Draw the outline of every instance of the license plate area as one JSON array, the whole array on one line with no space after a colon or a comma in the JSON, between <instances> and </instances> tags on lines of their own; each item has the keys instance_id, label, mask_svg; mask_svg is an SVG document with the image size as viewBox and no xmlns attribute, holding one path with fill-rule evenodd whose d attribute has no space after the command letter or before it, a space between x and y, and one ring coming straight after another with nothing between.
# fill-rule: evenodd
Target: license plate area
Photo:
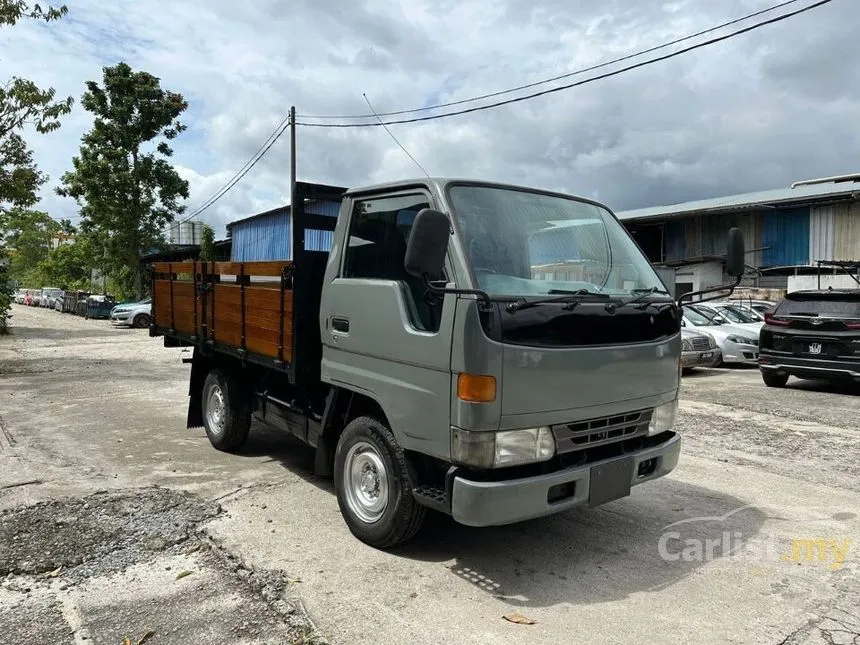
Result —
<instances>
[{"instance_id":1,"label":"license plate area","mask_svg":"<svg viewBox=\"0 0 860 645\"><path fill-rule=\"evenodd\" d=\"M709 359L713 357L713 352L704 352L700 354L700 359L703 360Z\"/></svg>"},{"instance_id":2,"label":"license plate area","mask_svg":"<svg viewBox=\"0 0 860 645\"><path fill-rule=\"evenodd\" d=\"M590 473L589 496L589 506L594 507L630 495L633 472L633 459L628 457L618 459L592 467Z\"/></svg>"}]
</instances>

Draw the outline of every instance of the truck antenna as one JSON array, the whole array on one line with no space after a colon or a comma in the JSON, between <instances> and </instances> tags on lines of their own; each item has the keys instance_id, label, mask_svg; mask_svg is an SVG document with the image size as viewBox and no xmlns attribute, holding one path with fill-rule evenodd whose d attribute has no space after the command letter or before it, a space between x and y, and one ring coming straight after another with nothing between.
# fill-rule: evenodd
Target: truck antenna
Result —
<instances>
[{"instance_id":1,"label":"truck antenna","mask_svg":"<svg viewBox=\"0 0 860 645\"><path fill-rule=\"evenodd\" d=\"M381 119L372 106L365 92L363 96L372 114L374 115L386 132L394 141L406 155L423 173L428 179L432 179L427 171L399 141Z\"/></svg>"}]
</instances>

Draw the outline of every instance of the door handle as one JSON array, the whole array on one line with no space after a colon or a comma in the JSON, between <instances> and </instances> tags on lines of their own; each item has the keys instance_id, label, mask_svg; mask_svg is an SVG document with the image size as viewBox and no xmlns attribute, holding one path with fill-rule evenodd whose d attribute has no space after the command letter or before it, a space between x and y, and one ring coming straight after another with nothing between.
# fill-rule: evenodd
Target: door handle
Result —
<instances>
[{"instance_id":1,"label":"door handle","mask_svg":"<svg viewBox=\"0 0 860 645\"><path fill-rule=\"evenodd\" d=\"M333 317L331 320L332 330L337 332L344 333L348 333L350 328L349 319L340 317Z\"/></svg>"}]
</instances>

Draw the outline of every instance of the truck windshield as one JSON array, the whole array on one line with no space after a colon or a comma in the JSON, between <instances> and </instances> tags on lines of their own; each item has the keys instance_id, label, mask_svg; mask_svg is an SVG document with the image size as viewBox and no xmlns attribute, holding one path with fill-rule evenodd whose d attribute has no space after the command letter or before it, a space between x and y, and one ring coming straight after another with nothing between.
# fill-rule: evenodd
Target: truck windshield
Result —
<instances>
[{"instance_id":1,"label":"truck windshield","mask_svg":"<svg viewBox=\"0 0 860 645\"><path fill-rule=\"evenodd\" d=\"M465 249L479 287L493 296L525 296L583 290L616 295L639 293L649 290L664 291L665 287L647 260L617 220L603 207L576 199L537 193L519 189L476 185L454 185L449 190L449 198L462 235Z\"/></svg>"}]
</instances>

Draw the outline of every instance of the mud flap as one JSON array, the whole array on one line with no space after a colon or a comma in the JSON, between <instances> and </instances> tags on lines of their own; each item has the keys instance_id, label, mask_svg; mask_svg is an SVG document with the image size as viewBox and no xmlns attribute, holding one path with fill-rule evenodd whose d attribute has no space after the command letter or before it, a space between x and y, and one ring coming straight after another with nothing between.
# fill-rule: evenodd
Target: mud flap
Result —
<instances>
[{"instance_id":1,"label":"mud flap","mask_svg":"<svg viewBox=\"0 0 860 645\"><path fill-rule=\"evenodd\" d=\"M203 427L202 406L202 390L204 382L211 368L210 362L199 354L198 349L195 347L193 358L191 364L191 372L189 384L189 400L187 418L187 428L191 429Z\"/></svg>"}]
</instances>

